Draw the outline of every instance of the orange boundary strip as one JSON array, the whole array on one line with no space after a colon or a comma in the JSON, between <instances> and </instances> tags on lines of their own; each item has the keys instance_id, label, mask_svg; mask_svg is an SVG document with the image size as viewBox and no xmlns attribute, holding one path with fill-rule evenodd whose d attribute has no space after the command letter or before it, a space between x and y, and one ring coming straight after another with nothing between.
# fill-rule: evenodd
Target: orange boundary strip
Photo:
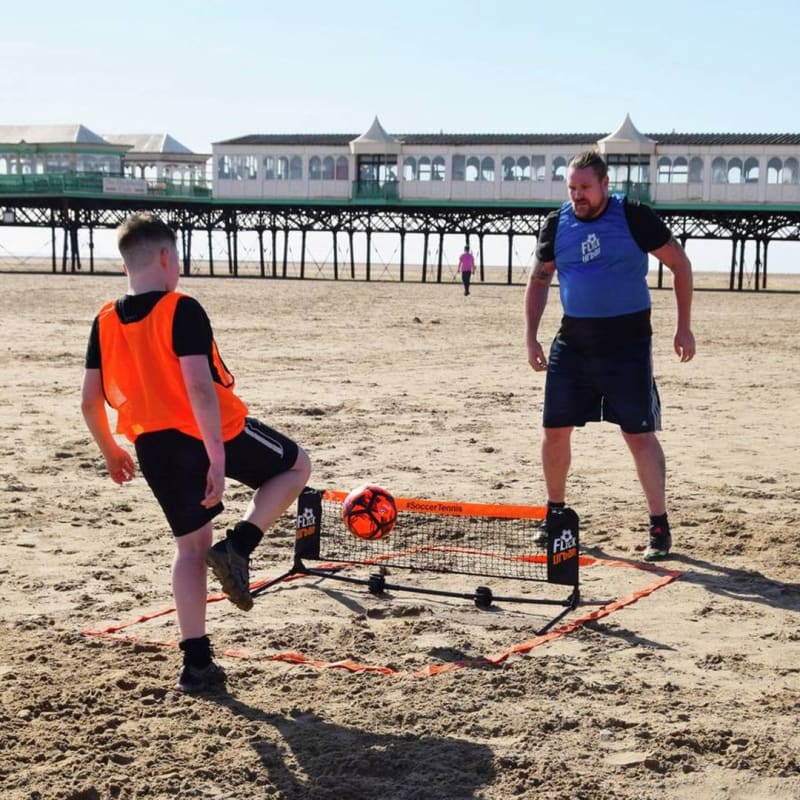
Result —
<instances>
[{"instance_id":1,"label":"orange boundary strip","mask_svg":"<svg viewBox=\"0 0 800 800\"><path fill-rule=\"evenodd\" d=\"M253 656L240 650L227 650L222 653L226 657L280 662L311 667L317 669L343 669L351 673L376 673L388 676L423 678L456 671L468 667L497 666L515 654L525 653L552 640L565 636L588 622L602 618L630 605L664 587L682 576L682 572L663 569L656 566L619 560L598 559L588 556L581 556L581 565L589 566L594 565L614 567L632 568L660 575L653 583L622 598L614 601L531 640L514 645L486 658L459 661L441 665L429 665L412 672L398 671L386 666L364 664L348 660L329 662L311 658L299 653L291 651L268 656ZM174 612L173 606L150 614L144 614L124 622L101 629L89 629L82 631L83 635L172 648L177 647L177 642L162 642L119 632L126 628ZM208 596L207 602L217 602L226 599L222 593ZM306 577L317 577L298 574L285 577L284 583ZM264 585L270 581L264 580L251 585L251 590ZM322 565L320 568L344 567L342 564Z\"/></svg>"},{"instance_id":2,"label":"orange boundary strip","mask_svg":"<svg viewBox=\"0 0 800 800\"><path fill-rule=\"evenodd\" d=\"M430 513L439 515L462 516L473 516L499 518L512 518L542 520L546 518L546 506L530 506L495 504L467 503L456 501L447 501L400 497L394 497L397 509L409 513ZM325 490L322 495L323 500L342 502L347 496L347 492L332 490Z\"/></svg>"}]
</instances>

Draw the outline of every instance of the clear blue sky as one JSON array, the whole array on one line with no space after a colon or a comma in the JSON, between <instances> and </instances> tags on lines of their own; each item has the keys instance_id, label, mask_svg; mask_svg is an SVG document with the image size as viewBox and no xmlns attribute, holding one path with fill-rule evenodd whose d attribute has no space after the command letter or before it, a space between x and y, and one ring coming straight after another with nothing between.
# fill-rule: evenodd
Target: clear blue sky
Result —
<instances>
[{"instance_id":1,"label":"clear blue sky","mask_svg":"<svg viewBox=\"0 0 800 800\"><path fill-rule=\"evenodd\" d=\"M376 114L389 132L611 132L628 112L642 132L800 132L800 80L794 56L800 20L800 5L794 0L712 2L536 2L532 0L389 2L298 0L294 2L149 0L127 3L43 1L37 4L5 3L0 52L0 93L5 124L82 123L97 133L168 132L196 152L210 151L211 142L255 132L364 132Z\"/></svg>"},{"instance_id":2,"label":"clear blue sky","mask_svg":"<svg viewBox=\"0 0 800 800\"><path fill-rule=\"evenodd\" d=\"M798 0L635 2L629 0L550 2L531 0L410 0L406 2L303 0L284 2L257 0L142 0L126 4L41 0L36 4L15 2L4 5L0 46L0 93L3 124L81 123L97 133L166 132L196 152L211 152L211 143L246 134L281 132L365 132L376 114L390 133L457 132L611 132L628 113L642 132L800 132L800 82L795 56L800 7ZM770 260L774 269L800 266L797 245L774 244ZM704 266L724 269L731 259L727 242Z\"/></svg>"}]
</instances>

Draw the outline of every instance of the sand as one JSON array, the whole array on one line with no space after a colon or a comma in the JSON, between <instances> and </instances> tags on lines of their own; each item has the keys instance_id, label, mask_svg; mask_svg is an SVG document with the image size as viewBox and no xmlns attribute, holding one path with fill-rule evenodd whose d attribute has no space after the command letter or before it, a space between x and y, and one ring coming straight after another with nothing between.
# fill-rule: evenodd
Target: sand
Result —
<instances>
[{"instance_id":1,"label":"sand","mask_svg":"<svg viewBox=\"0 0 800 800\"><path fill-rule=\"evenodd\" d=\"M173 689L179 662L173 613L121 629L134 640L85 635L170 608L171 537L141 477L123 488L110 482L79 414L79 387L88 326L101 302L125 290L120 276L0 274L2 365L7 387L0 405L3 440L0 503L0 783L3 800L145 798L368 798L645 800L649 798L783 800L800 798L800 595L796 565L800 491L797 294L697 292L695 302L696 360L681 366L670 347L675 305L670 291L654 291L655 359L664 408L663 444L668 458L668 494L676 549L661 573L634 569L646 537L646 514L629 455L614 427L594 424L575 434L569 501L581 517L582 551L598 561L581 572L584 598L623 599L663 578L664 585L623 607L540 644L534 635L553 613L545 606L499 603L487 612L462 599L395 592L376 598L362 586L312 578L281 584L260 597L248 615L212 593L207 616L216 651L229 674L228 695L188 697ZM208 308L222 352L254 414L295 436L313 457L312 486L346 490L369 479L408 497L536 505L544 500L538 446L543 379L527 367L522 335L522 286L478 285L467 299L456 285L191 278L181 284ZM252 567L257 580L279 575L291 565L294 516L288 512L265 538ZM453 575L409 575L408 581L472 590L476 581ZM219 529L236 520L249 495L232 483ZM542 326L550 335L560 312L554 295ZM345 661L373 668L362 672L330 665ZM591 608L577 608L562 621L580 621ZM496 593L529 590L492 581Z\"/></svg>"}]
</instances>

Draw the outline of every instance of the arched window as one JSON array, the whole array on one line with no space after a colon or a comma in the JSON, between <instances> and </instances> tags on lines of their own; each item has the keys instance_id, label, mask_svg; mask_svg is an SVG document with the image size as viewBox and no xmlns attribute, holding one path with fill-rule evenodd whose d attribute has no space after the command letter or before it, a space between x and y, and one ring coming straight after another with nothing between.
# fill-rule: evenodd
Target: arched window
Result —
<instances>
[{"instance_id":1,"label":"arched window","mask_svg":"<svg viewBox=\"0 0 800 800\"><path fill-rule=\"evenodd\" d=\"M502 181L515 181L515 160L511 157L505 157L501 163Z\"/></svg>"},{"instance_id":2,"label":"arched window","mask_svg":"<svg viewBox=\"0 0 800 800\"><path fill-rule=\"evenodd\" d=\"M545 157L534 155L531 160L531 166L532 178L537 181L544 181L546 177Z\"/></svg>"},{"instance_id":3,"label":"arched window","mask_svg":"<svg viewBox=\"0 0 800 800\"><path fill-rule=\"evenodd\" d=\"M712 163L712 183L719 184L727 183L728 170L727 169L727 163L723 157L716 157Z\"/></svg>"},{"instance_id":4,"label":"arched window","mask_svg":"<svg viewBox=\"0 0 800 800\"><path fill-rule=\"evenodd\" d=\"M727 176L728 183L733 184L737 184L742 182L742 161L738 158L733 158L729 160L727 167L728 171Z\"/></svg>"},{"instance_id":5,"label":"arched window","mask_svg":"<svg viewBox=\"0 0 800 800\"><path fill-rule=\"evenodd\" d=\"M466 160L464 155L453 155L452 160L452 181L464 181L466 174Z\"/></svg>"},{"instance_id":6,"label":"arched window","mask_svg":"<svg viewBox=\"0 0 800 800\"><path fill-rule=\"evenodd\" d=\"M320 180L322 175L321 168L321 159L316 156L310 158L309 163L309 180Z\"/></svg>"},{"instance_id":7,"label":"arched window","mask_svg":"<svg viewBox=\"0 0 800 800\"><path fill-rule=\"evenodd\" d=\"M328 156L323 159L322 166L322 180L333 180L335 172L335 162L333 156Z\"/></svg>"},{"instance_id":8,"label":"arched window","mask_svg":"<svg viewBox=\"0 0 800 800\"><path fill-rule=\"evenodd\" d=\"M427 182L431 180L431 161L427 156L419 157L418 166L418 180Z\"/></svg>"},{"instance_id":9,"label":"arched window","mask_svg":"<svg viewBox=\"0 0 800 800\"><path fill-rule=\"evenodd\" d=\"M302 180L302 159L298 156L291 157L289 171L290 180Z\"/></svg>"},{"instance_id":10,"label":"arched window","mask_svg":"<svg viewBox=\"0 0 800 800\"><path fill-rule=\"evenodd\" d=\"M495 170L494 159L487 156L481 162L481 170L480 181L493 182L495 177Z\"/></svg>"},{"instance_id":11,"label":"arched window","mask_svg":"<svg viewBox=\"0 0 800 800\"><path fill-rule=\"evenodd\" d=\"M529 181L531 178L531 164L530 160L527 156L523 156L517 159L515 174L517 180Z\"/></svg>"},{"instance_id":12,"label":"arched window","mask_svg":"<svg viewBox=\"0 0 800 800\"><path fill-rule=\"evenodd\" d=\"M688 180L688 163L685 157L677 157L674 161L672 167L670 179L672 183L681 184L686 184Z\"/></svg>"},{"instance_id":13,"label":"arched window","mask_svg":"<svg viewBox=\"0 0 800 800\"><path fill-rule=\"evenodd\" d=\"M567 165L566 159L560 156L553 159L552 166L552 181L563 181L566 179Z\"/></svg>"},{"instance_id":14,"label":"arched window","mask_svg":"<svg viewBox=\"0 0 800 800\"><path fill-rule=\"evenodd\" d=\"M446 176L445 173L445 159L441 156L437 156L433 159L432 166L432 172L431 179L435 181L444 181Z\"/></svg>"},{"instance_id":15,"label":"arched window","mask_svg":"<svg viewBox=\"0 0 800 800\"><path fill-rule=\"evenodd\" d=\"M770 159L767 165L767 184L776 184L780 183L781 171L783 166L781 159L775 157Z\"/></svg>"},{"instance_id":16,"label":"arched window","mask_svg":"<svg viewBox=\"0 0 800 800\"><path fill-rule=\"evenodd\" d=\"M671 160L666 157L660 157L657 162L657 183L669 183L671 170Z\"/></svg>"},{"instance_id":17,"label":"arched window","mask_svg":"<svg viewBox=\"0 0 800 800\"><path fill-rule=\"evenodd\" d=\"M339 156L336 160L335 179L347 181L349 178L349 162L346 156Z\"/></svg>"},{"instance_id":18,"label":"arched window","mask_svg":"<svg viewBox=\"0 0 800 800\"><path fill-rule=\"evenodd\" d=\"M690 183L702 183L703 179L703 160L698 157L694 157L690 160L689 167L689 175L688 179Z\"/></svg>"},{"instance_id":19,"label":"arched window","mask_svg":"<svg viewBox=\"0 0 800 800\"><path fill-rule=\"evenodd\" d=\"M289 174L289 165L288 158L284 156L279 156L276 161L276 179L281 180L288 180Z\"/></svg>"},{"instance_id":20,"label":"arched window","mask_svg":"<svg viewBox=\"0 0 800 800\"><path fill-rule=\"evenodd\" d=\"M782 183L789 184L798 184L800 181L800 171L798 167L798 159L791 157L785 160L782 172Z\"/></svg>"},{"instance_id":21,"label":"arched window","mask_svg":"<svg viewBox=\"0 0 800 800\"><path fill-rule=\"evenodd\" d=\"M465 179L469 182L474 182L479 180L480 172L480 162L478 158L474 156L470 156L466 161Z\"/></svg>"},{"instance_id":22,"label":"arched window","mask_svg":"<svg viewBox=\"0 0 800 800\"><path fill-rule=\"evenodd\" d=\"M218 157L218 170L217 174L219 179L229 179L231 176L231 170L230 157L226 155Z\"/></svg>"},{"instance_id":23,"label":"arched window","mask_svg":"<svg viewBox=\"0 0 800 800\"><path fill-rule=\"evenodd\" d=\"M751 157L744 162L744 179L746 183L757 183L759 179L759 168L758 159Z\"/></svg>"},{"instance_id":24,"label":"arched window","mask_svg":"<svg viewBox=\"0 0 800 800\"><path fill-rule=\"evenodd\" d=\"M406 156L403 161L403 179L406 181L411 181L416 180L416 159L412 156Z\"/></svg>"}]
</instances>

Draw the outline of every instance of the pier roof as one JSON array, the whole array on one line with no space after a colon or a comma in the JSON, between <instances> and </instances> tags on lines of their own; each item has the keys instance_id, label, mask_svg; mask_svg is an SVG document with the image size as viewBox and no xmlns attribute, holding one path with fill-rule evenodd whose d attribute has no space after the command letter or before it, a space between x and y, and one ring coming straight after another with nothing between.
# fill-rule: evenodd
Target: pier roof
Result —
<instances>
[{"instance_id":1,"label":"pier roof","mask_svg":"<svg viewBox=\"0 0 800 800\"><path fill-rule=\"evenodd\" d=\"M516 146L571 145L593 144L608 135L601 132L583 133L420 133L398 134L393 136L407 145L435 145L450 146L483 145L512 145ZM644 135L659 144L716 146L733 145L751 146L755 145L800 146L800 133L682 133L673 131L666 133L649 133ZM354 133L274 133L270 134L251 134L216 142L215 145L266 146L273 145L346 147L359 135Z\"/></svg>"}]
</instances>

